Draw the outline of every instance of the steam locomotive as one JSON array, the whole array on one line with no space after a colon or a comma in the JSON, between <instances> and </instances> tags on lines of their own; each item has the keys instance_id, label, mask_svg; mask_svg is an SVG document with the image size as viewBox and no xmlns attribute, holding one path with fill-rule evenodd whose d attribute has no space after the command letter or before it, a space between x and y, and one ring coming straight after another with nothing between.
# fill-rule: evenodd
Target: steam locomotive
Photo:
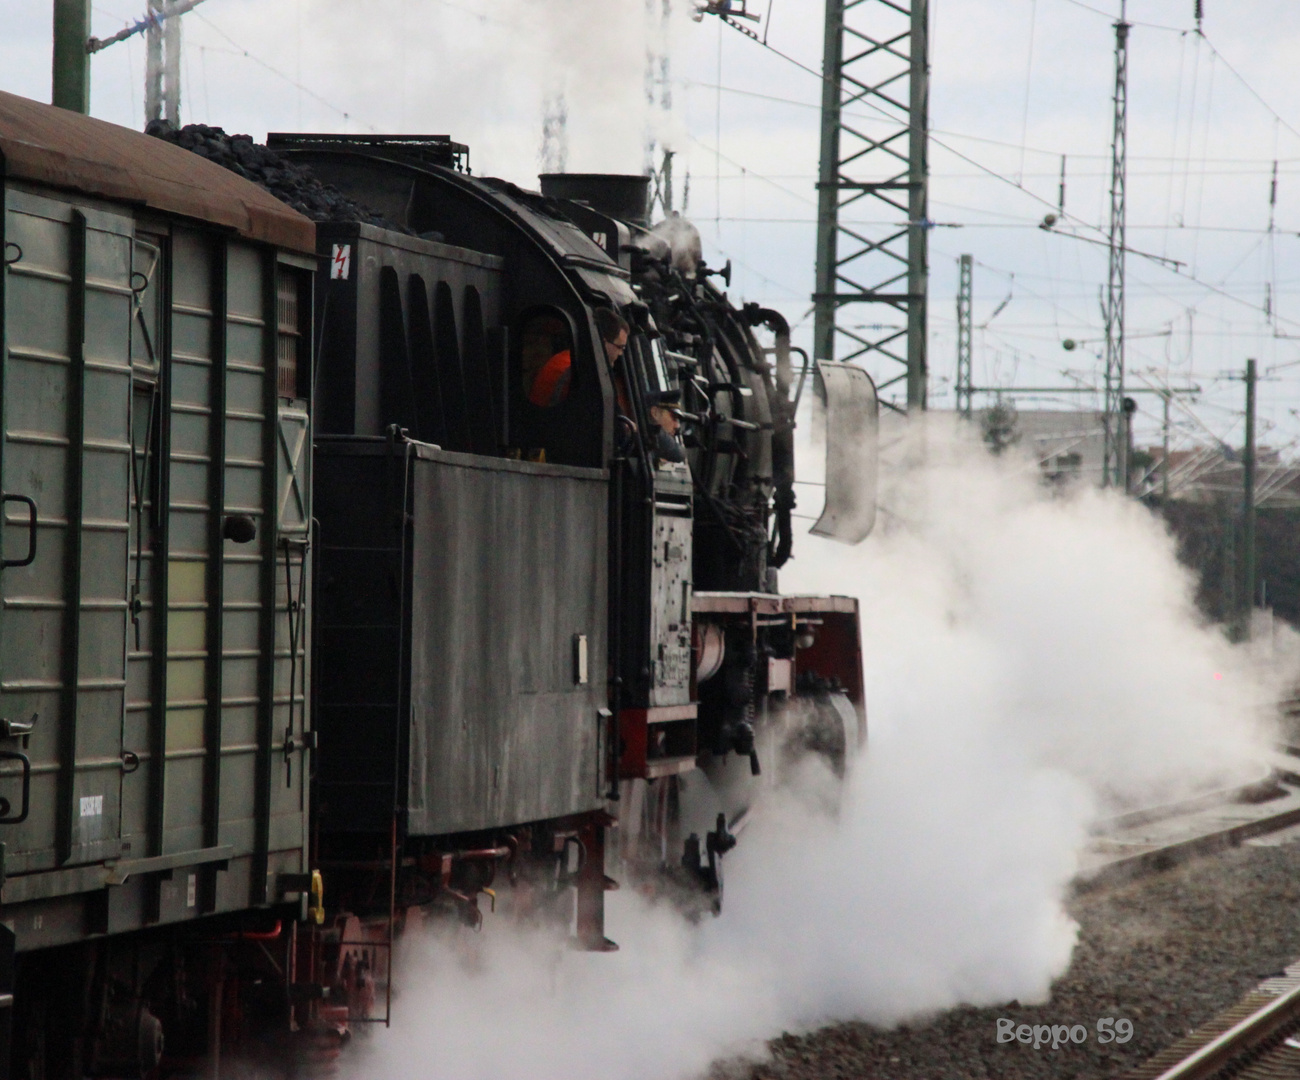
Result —
<instances>
[{"instance_id":1,"label":"steam locomotive","mask_svg":"<svg viewBox=\"0 0 1300 1080\"><path fill-rule=\"evenodd\" d=\"M801 363L779 313L729 301L685 220L649 223L645 177L543 176L540 194L470 173L467 148L446 137L271 135L268 150L292 176L311 175L375 212L365 220L311 221L256 184L175 144L0 93L0 186L4 191L0 475L0 1078L218 1074L233 1054L292 1072L327 1065L354 1026L390 1020L394 941L405 927L441 916L478 927L485 903L553 927L583 949L607 950L603 902L615 879L670 882L717 905L721 864L758 774L810 749L838 770L866 731L855 599L780 595L775 574L792 552L794 405L807 376L827 404L829 440L869 449L875 392L857 369ZM871 526L858 459L831 467L820 531L852 540ZM537 401L537 369L565 353L564 391Z\"/></svg>"}]
</instances>

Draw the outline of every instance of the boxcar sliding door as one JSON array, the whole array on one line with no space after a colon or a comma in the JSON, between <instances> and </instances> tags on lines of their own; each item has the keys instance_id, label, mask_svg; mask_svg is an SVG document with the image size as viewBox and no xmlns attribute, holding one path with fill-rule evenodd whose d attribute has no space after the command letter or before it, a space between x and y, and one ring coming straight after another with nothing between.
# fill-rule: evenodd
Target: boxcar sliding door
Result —
<instances>
[{"instance_id":1,"label":"boxcar sliding door","mask_svg":"<svg viewBox=\"0 0 1300 1080\"><path fill-rule=\"evenodd\" d=\"M135 742L149 744L149 766L130 778L131 837L150 857L175 869L148 899L155 918L172 919L277 899L268 876L302 869L306 815L302 732L307 645L304 579L308 540L307 413L290 378L282 399L277 382L295 357L299 342L298 295L310 276L275 261L266 250L216 233L176 228L169 235L166 286L159 289L161 366L156 376L137 363L136 455L144 498L158 506L140 514L148 539L131 553L139 563L141 622L148 624L133 652L128 724Z\"/></svg>"},{"instance_id":2,"label":"boxcar sliding door","mask_svg":"<svg viewBox=\"0 0 1300 1080\"><path fill-rule=\"evenodd\" d=\"M131 449L130 426L133 221L126 217L10 189L6 194L5 350L0 481L5 495L3 537L5 567L0 573L0 736L0 751L25 752L31 761L30 814L24 823L1 828L8 875L111 859L121 854L122 733L128 610L127 577ZM0 791L13 817L22 797L14 758L0 761Z\"/></svg>"}]
</instances>

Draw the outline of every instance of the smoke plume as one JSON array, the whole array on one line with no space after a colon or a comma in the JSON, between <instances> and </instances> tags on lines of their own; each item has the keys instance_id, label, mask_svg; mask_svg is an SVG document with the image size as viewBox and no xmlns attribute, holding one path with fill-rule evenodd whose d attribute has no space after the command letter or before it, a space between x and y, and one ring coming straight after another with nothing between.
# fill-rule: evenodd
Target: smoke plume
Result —
<instances>
[{"instance_id":1,"label":"smoke plume","mask_svg":"<svg viewBox=\"0 0 1300 1080\"><path fill-rule=\"evenodd\" d=\"M508 65L514 78L523 75L537 85L541 100L539 116L544 128L543 165L549 170L557 161L556 143L564 143L565 164L576 172L613 172L636 174L643 172L648 141L657 140L671 146L677 133L672 105L669 62L673 38L683 13L661 2L608 4L599 0L509 0L497 10L519 28ZM560 137L556 138L556 99L567 102Z\"/></svg>"},{"instance_id":2,"label":"smoke plume","mask_svg":"<svg viewBox=\"0 0 1300 1080\"><path fill-rule=\"evenodd\" d=\"M1062 904L1091 820L1115 806L1154 801L1251 773L1266 734L1258 706L1277 692L1278 672L1196 619L1188 577L1174 559L1172 542L1147 510L1110 493L1048 490L1033 464L1013 451L995 460L972 437L933 425L914 428L891 447L877 534L855 549L803 537L783 590L849 593L860 598L871 736L832 814L813 796L829 777L810 767L791 789L771 791L725 866L724 913L695 926L626 890L612 895L607 933L622 945L618 954L581 955L490 920L483 933L412 934L399 961L395 1025L352 1054L355 1077L561 1080L668 1080L700 1076L720 1057L761 1053L764 1038L849 1017L887 1024L962 1003L1042 1000L1068 963L1077 932ZM704 783L699 773L686 777L688 798Z\"/></svg>"}]
</instances>

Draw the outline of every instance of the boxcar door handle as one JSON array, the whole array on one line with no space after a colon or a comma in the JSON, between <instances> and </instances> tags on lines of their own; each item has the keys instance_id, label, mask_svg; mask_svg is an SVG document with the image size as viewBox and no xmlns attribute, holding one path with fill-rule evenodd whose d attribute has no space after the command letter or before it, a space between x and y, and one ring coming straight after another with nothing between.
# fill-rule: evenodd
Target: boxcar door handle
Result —
<instances>
[{"instance_id":1,"label":"boxcar door handle","mask_svg":"<svg viewBox=\"0 0 1300 1080\"><path fill-rule=\"evenodd\" d=\"M0 718L0 738L13 738L24 737L32 732L38 719L39 713L33 713L29 721L19 721Z\"/></svg>"},{"instance_id":2,"label":"boxcar door handle","mask_svg":"<svg viewBox=\"0 0 1300 1080\"><path fill-rule=\"evenodd\" d=\"M28 818L30 795L31 767L30 760L26 754L15 751L0 750L0 761L9 760L20 762L22 769L22 783L21 806L20 812L15 816L10 814L11 805L8 799L0 797L0 824L18 824L23 822Z\"/></svg>"},{"instance_id":3,"label":"boxcar door handle","mask_svg":"<svg viewBox=\"0 0 1300 1080\"><path fill-rule=\"evenodd\" d=\"M17 502L24 503L28 509L28 535L29 543L27 555L22 559L0 559L0 568L19 567L30 565L35 560L37 549L37 506L33 499L24 495L5 493L0 498L0 503Z\"/></svg>"}]
</instances>

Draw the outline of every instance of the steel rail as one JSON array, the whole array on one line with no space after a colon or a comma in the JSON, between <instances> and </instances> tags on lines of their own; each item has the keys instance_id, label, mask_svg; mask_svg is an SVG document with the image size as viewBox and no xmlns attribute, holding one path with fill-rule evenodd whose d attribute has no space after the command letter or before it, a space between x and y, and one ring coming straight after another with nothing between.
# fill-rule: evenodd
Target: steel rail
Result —
<instances>
[{"instance_id":1,"label":"steel rail","mask_svg":"<svg viewBox=\"0 0 1300 1080\"><path fill-rule=\"evenodd\" d=\"M1219 1035L1178 1063L1158 1075L1154 1080L1210 1080L1237 1059L1262 1047L1300 1022L1300 986L1297 986Z\"/></svg>"}]
</instances>

